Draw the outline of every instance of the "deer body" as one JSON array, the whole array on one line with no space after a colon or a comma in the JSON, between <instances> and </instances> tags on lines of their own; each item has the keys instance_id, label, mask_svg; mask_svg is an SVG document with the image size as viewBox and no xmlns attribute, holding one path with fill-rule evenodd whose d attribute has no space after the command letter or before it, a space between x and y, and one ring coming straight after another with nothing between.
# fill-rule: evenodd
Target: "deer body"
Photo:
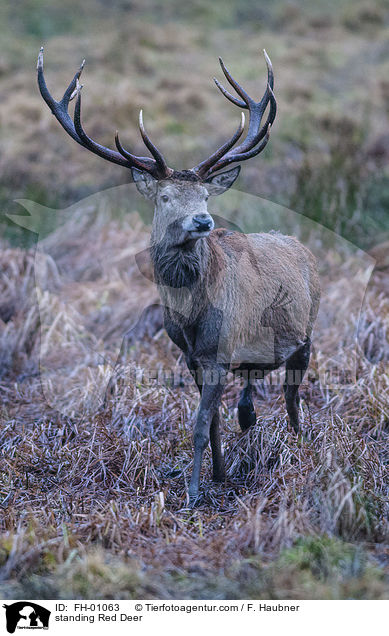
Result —
<instances>
[{"instance_id":1,"label":"deer body","mask_svg":"<svg viewBox=\"0 0 389 636\"><path fill-rule=\"evenodd\" d=\"M169 334L176 327L169 327L171 322L185 330L200 322L203 316L208 326L207 340L214 339L213 343L202 341L206 352L217 348L219 361L229 365L241 362L259 364L258 352L267 353L263 364L277 368L311 335L317 306L318 284L314 256L293 237L287 237L280 234L256 234L246 235L218 228L189 248L177 249L166 263L163 245L152 249L152 258L160 295L165 307L166 327ZM221 323L216 326L217 320L211 320L211 313L220 315ZM281 289L283 298L278 299Z\"/></svg>"},{"instance_id":2,"label":"deer body","mask_svg":"<svg viewBox=\"0 0 389 636\"><path fill-rule=\"evenodd\" d=\"M155 278L164 307L164 322L168 335L184 354L188 368L192 372L201 395L199 410L194 432L195 460L189 491L190 501L195 502L198 496L202 455L210 440L213 454L213 475L216 480L224 480L224 465L219 432L219 409L227 373L232 367L245 374L246 383L239 405L239 420L242 430L248 429L255 421L255 412L251 397L251 382L284 365L288 370L298 372L285 387L286 404L291 424L298 432L298 388L308 364L312 330L318 309L320 290L315 259L309 250L300 244L296 238L275 233L247 235L222 229L213 230L213 221L207 210L206 199L212 193L214 184L186 182L184 173L181 178L157 181L143 173L134 173L135 181L141 193L154 201L155 205L151 252ZM232 181L237 174L230 171ZM204 228L200 232L197 223Z\"/></svg>"},{"instance_id":3,"label":"deer body","mask_svg":"<svg viewBox=\"0 0 389 636\"><path fill-rule=\"evenodd\" d=\"M194 505L198 497L202 457L207 444L211 442L214 479L224 480L224 464L219 433L219 407L224 388L226 374L232 367L245 372L245 385L238 405L239 423L244 431L256 422L251 395L252 381L285 364L286 374L284 389L287 410L291 426L298 432L298 389L309 363L311 336L320 298L320 288L315 259L311 253L294 238L275 233L246 235L221 229L214 230L214 223L206 205L209 196L221 194L231 186L239 174L240 166L219 172L223 168L255 156L265 148L276 113L276 101L273 93L274 77L270 60L265 52L268 74L268 83L262 99L256 103L235 80L220 60L223 73L238 95L232 95L215 79L217 87L228 100L250 113L246 138L237 146L245 127L244 114L234 135L208 158L190 170L176 171L168 167L163 156L146 134L141 110L139 122L142 139L153 158L137 156L125 150L116 134L117 151L102 146L88 137L81 123L81 86L79 82L84 63L76 73L60 101L54 100L47 88L43 72L43 48L38 57L38 82L41 95L67 133L82 146L109 161L131 169L133 178L140 193L152 201L155 207L150 252L156 281L164 307L164 323L169 336L183 352L200 392L200 404L194 431L194 463L189 489L189 502ZM69 102L76 97L73 121L68 112ZM269 109L265 124L261 123L268 105Z\"/></svg>"}]
</instances>

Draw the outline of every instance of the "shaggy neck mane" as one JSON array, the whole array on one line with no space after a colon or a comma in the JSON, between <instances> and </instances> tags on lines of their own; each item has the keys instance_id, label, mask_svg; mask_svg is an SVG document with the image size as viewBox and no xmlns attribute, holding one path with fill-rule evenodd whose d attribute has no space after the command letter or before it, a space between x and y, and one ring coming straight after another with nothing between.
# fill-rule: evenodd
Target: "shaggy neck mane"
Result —
<instances>
[{"instance_id":1,"label":"shaggy neck mane","mask_svg":"<svg viewBox=\"0 0 389 636\"><path fill-rule=\"evenodd\" d=\"M151 257L153 262L156 282L173 288L185 287L191 289L200 280L202 280L207 270L209 259L209 247L206 239L202 239L180 246L169 246L162 243L151 246Z\"/></svg>"}]
</instances>

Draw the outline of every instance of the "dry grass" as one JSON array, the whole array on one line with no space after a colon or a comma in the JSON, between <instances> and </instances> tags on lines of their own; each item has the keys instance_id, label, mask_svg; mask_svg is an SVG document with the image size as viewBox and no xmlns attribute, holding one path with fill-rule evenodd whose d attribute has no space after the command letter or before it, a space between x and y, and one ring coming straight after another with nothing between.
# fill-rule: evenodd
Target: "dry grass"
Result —
<instances>
[{"instance_id":1,"label":"dry grass","mask_svg":"<svg viewBox=\"0 0 389 636\"><path fill-rule=\"evenodd\" d=\"M1 431L1 577L4 595L51 597L227 597L382 598L388 596L388 478L387 474L389 422L388 341L389 304L381 289L387 275L384 265L371 280L359 325L359 345L352 347L357 360L357 378L352 386L328 389L317 381L319 366L344 344L324 315L319 323L311 374L302 391L302 436L289 432L279 386L268 382L256 390L258 425L244 436L239 432L235 412L239 387L230 381L222 404L223 436L227 468L227 481L219 486L211 483L210 453L206 454L203 473L203 499L196 511L186 510L186 488L193 455L191 433L198 397L178 351L161 328L159 309L150 312L126 339L113 372L124 334L139 314L139 307L156 300L155 289L139 272L133 256L147 246L148 232L135 213L120 221L81 212L41 243L39 253L8 248L1 251L1 337L3 357ZM330 251L323 282L328 299L344 298L341 270ZM141 379L141 371L176 372L157 381ZM100 403L110 376L112 387L105 409Z\"/></svg>"}]
</instances>

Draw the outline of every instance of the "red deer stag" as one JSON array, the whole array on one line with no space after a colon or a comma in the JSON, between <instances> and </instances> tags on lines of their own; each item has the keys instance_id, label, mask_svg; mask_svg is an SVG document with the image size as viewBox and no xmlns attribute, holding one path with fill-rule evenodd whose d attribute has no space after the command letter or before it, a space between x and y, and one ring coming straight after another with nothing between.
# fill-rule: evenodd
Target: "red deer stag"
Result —
<instances>
[{"instance_id":1,"label":"red deer stag","mask_svg":"<svg viewBox=\"0 0 389 636\"><path fill-rule=\"evenodd\" d=\"M150 251L155 277L164 307L164 324L169 336L184 353L188 367L196 381L201 397L194 433L194 463L189 488L189 503L194 506L198 499L202 456L211 441L214 480L223 481L225 474L219 429L219 409L227 372L233 367L246 377L238 406L239 423L242 430L249 429L256 420L251 394L252 380L286 364L284 391L289 421L295 432L299 430L299 387L309 363L312 331L319 305L320 289L315 258L297 239L277 233L247 235L214 227L214 222L207 209L207 197L220 194L230 188L239 174L240 165L220 173L225 166L254 157L265 148L276 113L276 101L273 93L274 77L270 59L264 51L267 67L267 86L261 101L255 102L230 74L220 58L220 64L226 78L238 95L231 94L215 79L216 85L226 98L241 109L248 110L249 122L246 137L236 146L244 130L244 113L235 134L208 158L189 170L177 171L169 168L163 156L147 135L140 111L139 124L142 140L153 157L136 156L123 147L116 132L116 151L102 146L87 135L81 121L81 85L79 81L84 62L59 101L54 100L47 88L43 71L43 49L38 58L38 81L41 95L65 131L82 146L105 159L130 169L139 192L153 202L155 207ZM75 97L74 120L68 113L69 102ZM266 108L269 107L266 121L261 126Z\"/></svg>"}]
</instances>

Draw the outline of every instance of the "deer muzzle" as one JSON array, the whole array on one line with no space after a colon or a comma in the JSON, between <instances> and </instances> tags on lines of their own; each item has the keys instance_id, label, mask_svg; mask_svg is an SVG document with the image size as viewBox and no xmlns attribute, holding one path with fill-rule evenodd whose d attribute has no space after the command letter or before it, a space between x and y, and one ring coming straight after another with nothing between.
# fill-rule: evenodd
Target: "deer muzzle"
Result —
<instances>
[{"instance_id":1,"label":"deer muzzle","mask_svg":"<svg viewBox=\"0 0 389 636\"><path fill-rule=\"evenodd\" d=\"M214 222L212 217L207 213L184 217L182 224L183 229L190 234L191 238L199 238L207 236L214 227Z\"/></svg>"}]
</instances>

